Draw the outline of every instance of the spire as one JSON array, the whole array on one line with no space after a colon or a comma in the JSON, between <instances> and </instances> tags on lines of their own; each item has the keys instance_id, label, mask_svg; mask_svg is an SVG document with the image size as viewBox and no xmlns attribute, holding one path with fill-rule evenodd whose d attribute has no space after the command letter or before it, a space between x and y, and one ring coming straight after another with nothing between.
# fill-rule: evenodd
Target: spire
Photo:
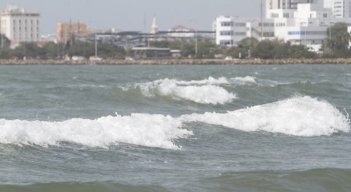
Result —
<instances>
[{"instance_id":1,"label":"spire","mask_svg":"<svg viewBox=\"0 0 351 192\"><path fill-rule=\"evenodd\" d=\"M152 22L151 31L150 33L152 34L156 34L158 31L157 19L158 18L154 17Z\"/></svg>"}]
</instances>

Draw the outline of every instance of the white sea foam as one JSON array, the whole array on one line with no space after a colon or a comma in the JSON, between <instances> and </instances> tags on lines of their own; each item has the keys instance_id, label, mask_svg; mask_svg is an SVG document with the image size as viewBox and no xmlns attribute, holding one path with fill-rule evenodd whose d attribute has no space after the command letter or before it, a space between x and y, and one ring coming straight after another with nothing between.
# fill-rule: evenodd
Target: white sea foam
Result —
<instances>
[{"instance_id":1,"label":"white sea foam","mask_svg":"<svg viewBox=\"0 0 351 192\"><path fill-rule=\"evenodd\" d=\"M236 84L242 85L249 84L255 84L257 83L256 78L256 77L251 76L247 76L245 77L239 77L231 78L231 82L232 81Z\"/></svg>"},{"instance_id":2,"label":"white sea foam","mask_svg":"<svg viewBox=\"0 0 351 192\"><path fill-rule=\"evenodd\" d=\"M181 128L182 122L169 116L141 114L133 114L130 116L109 116L93 120L83 119L75 119L59 122L30 121L14 120L0 120L0 143L5 144L28 145L53 146L58 145L62 142L66 142L79 144L91 147L107 147L114 144L125 143L151 147L156 147L170 149L179 149L172 141L180 138L184 138L192 134L192 132Z\"/></svg>"},{"instance_id":3,"label":"white sea foam","mask_svg":"<svg viewBox=\"0 0 351 192\"><path fill-rule=\"evenodd\" d=\"M181 81L173 79L167 79L157 80L152 82L137 84L136 87L140 89L143 95L151 97L156 95L173 97L171 98L176 99L182 99L192 101L197 103L206 104L215 104L213 105L229 103L236 99L236 95L227 91L227 90L218 85L224 84L228 84L230 82L225 78L220 78L216 79L211 77L205 80L191 81Z\"/></svg>"},{"instance_id":4,"label":"white sea foam","mask_svg":"<svg viewBox=\"0 0 351 192\"><path fill-rule=\"evenodd\" d=\"M185 115L178 117L174 117L162 115L140 114L133 114L129 116L119 116L121 115L102 117L94 120L84 119L72 119L65 121L58 122L36 121L12 120L0 119L0 144L54 146L59 145L63 142L74 143L90 147L106 147L120 143L124 143L149 147L155 147L169 149L179 149L180 147L174 144L174 141L181 138L186 138L192 135L192 131L181 128L184 123L199 122L226 127L249 132L262 131L297 136L309 137L318 136L328 136L340 132L350 132L350 119L328 102L306 96L304 97L296 97L272 103L224 113L210 113Z\"/></svg>"},{"instance_id":5,"label":"white sea foam","mask_svg":"<svg viewBox=\"0 0 351 192\"><path fill-rule=\"evenodd\" d=\"M222 114L220 113L211 113L187 115L181 117L182 121L189 122L201 122L209 124L217 125L249 132L258 131L264 131L274 133L280 133L295 136L302 136L306 137L319 136L327 136L339 132L349 132L350 128L349 119L328 102L306 96L304 97L294 97L290 99L279 101L274 103L247 108Z\"/></svg>"},{"instance_id":6,"label":"white sea foam","mask_svg":"<svg viewBox=\"0 0 351 192\"><path fill-rule=\"evenodd\" d=\"M227 78L223 77L216 78L210 77L207 79L199 80L183 81L177 81L177 84L182 85L217 85L228 84L230 83Z\"/></svg>"},{"instance_id":7,"label":"white sea foam","mask_svg":"<svg viewBox=\"0 0 351 192\"><path fill-rule=\"evenodd\" d=\"M173 79L162 79L144 83L138 83L133 86L123 87L122 86L122 90L127 91L132 87L136 89L140 89L143 95L148 97L161 96L167 96L177 100L187 100L203 104L211 104L215 105L224 104L232 102L237 98L236 94L228 91L223 86L256 84L256 77L248 76L245 77L237 77L228 79L224 77L215 78L211 77L201 80L189 80L189 81Z\"/></svg>"}]
</instances>

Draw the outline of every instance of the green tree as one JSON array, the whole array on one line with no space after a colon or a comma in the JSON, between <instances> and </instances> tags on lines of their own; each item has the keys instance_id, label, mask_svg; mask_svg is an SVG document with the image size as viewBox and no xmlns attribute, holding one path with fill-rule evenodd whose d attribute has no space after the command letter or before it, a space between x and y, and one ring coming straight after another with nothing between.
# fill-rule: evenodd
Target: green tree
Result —
<instances>
[{"instance_id":1,"label":"green tree","mask_svg":"<svg viewBox=\"0 0 351 192\"><path fill-rule=\"evenodd\" d=\"M0 59L7 59L11 58L11 50L9 48L11 43L10 41L5 35L1 34L0 35Z\"/></svg>"},{"instance_id":2,"label":"green tree","mask_svg":"<svg viewBox=\"0 0 351 192\"><path fill-rule=\"evenodd\" d=\"M22 43L12 51L12 56L21 59L25 59L23 58L31 59L42 58L45 53L43 49L39 47L36 43Z\"/></svg>"},{"instance_id":3,"label":"green tree","mask_svg":"<svg viewBox=\"0 0 351 192\"><path fill-rule=\"evenodd\" d=\"M254 47L253 52L253 56L259 58L266 59L270 59L274 58L275 52L274 54L274 49L275 49L274 45L271 41L265 40L260 42Z\"/></svg>"},{"instance_id":4,"label":"green tree","mask_svg":"<svg viewBox=\"0 0 351 192\"><path fill-rule=\"evenodd\" d=\"M288 58L289 56L289 49L290 45L281 41L277 40L265 40L260 42L254 47L253 52L253 56L258 58L267 59L275 59Z\"/></svg>"},{"instance_id":5,"label":"green tree","mask_svg":"<svg viewBox=\"0 0 351 192\"><path fill-rule=\"evenodd\" d=\"M11 42L5 35L1 34L0 35L0 48L9 48L11 43Z\"/></svg>"},{"instance_id":6,"label":"green tree","mask_svg":"<svg viewBox=\"0 0 351 192\"><path fill-rule=\"evenodd\" d=\"M54 59L61 58L63 57L62 48L61 49L62 45L60 44L58 44L51 42L46 44L42 47L43 51L43 55L40 57L47 59Z\"/></svg>"},{"instance_id":7,"label":"green tree","mask_svg":"<svg viewBox=\"0 0 351 192\"><path fill-rule=\"evenodd\" d=\"M232 55L233 57L242 58L247 58L252 56L252 52L254 48L255 47L256 47L259 42L257 39L253 38L245 38L240 41L239 40L238 46L235 50L234 48L234 55Z\"/></svg>"},{"instance_id":8,"label":"green tree","mask_svg":"<svg viewBox=\"0 0 351 192\"><path fill-rule=\"evenodd\" d=\"M114 58L118 59L125 58L127 54L126 50L124 48L116 46L112 44L108 44L104 43L105 44L99 44L98 47L98 56L104 58Z\"/></svg>"},{"instance_id":9,"label":"green tree","mask_svg":"<svg viewBox=\"0 0 351 192\"><path fill-rule=\"evenodd\" d=\"M348 28L348 24L344 23L336 23L327 30L328 37L326 45L324 47L324 53L333 55L337 57L346 57L350 55L349 52L349 43L351 39L350 33L348 33L347 28Z\"/></svg>"},{"instance_id":10,"label":"green tree","mask_svg":"<svg viewBox=\"0 0 351 192\"><path fill-rule=\"evenodd\" d=\"M12 57L12 50L7 48L3 48L5 49L0 49L0 59L11 59Z\"/></svg>"},{"instance_id":11,"label":"green tree","mask_svg":"<svg viewBox=\"0 0 351 192\"><path fill-rule=\"evenodd\" d=\"M216 52L217 48L216 44L211 41L207 40L203 41L199 41L198 44L198 49L197 58L207 59L214 58L214 56Z\"/></svg>"},{"instance_id":12,"label":"green tree","mask_svg":"<svg viewBox=\"0 0 351 192\"><path fill-rule=\"evenodd\" d=\"M254 47L260 42L255 38L246 38L242 39L240 42L239 40L238 47L245 48L249 49Z\"/></svg>"},{"instance_id":13,"label":"green tree","mask_svg":"<svg viewBox=\"0 0 351 192\"><path fill-rule=\"evenodd\" d=\"M246 47L229 47L231 48L227 48L227 50L226 50L224 55L230 56L234 58L246 58L250 55L248 55L249 49Z\"/></svg>"},{"instance_id":14,"label":"green tree","mask_svg":"<svg viewBox=\"0 0 351 192\"><path fill-rule=\"evenodd\" d=\"M288 54L290 58L314 58L316 57L316 53L309 51L310 50L306 47L302 45L293 45L289 46L289 54Z\"/></svg>"}]
</instances>

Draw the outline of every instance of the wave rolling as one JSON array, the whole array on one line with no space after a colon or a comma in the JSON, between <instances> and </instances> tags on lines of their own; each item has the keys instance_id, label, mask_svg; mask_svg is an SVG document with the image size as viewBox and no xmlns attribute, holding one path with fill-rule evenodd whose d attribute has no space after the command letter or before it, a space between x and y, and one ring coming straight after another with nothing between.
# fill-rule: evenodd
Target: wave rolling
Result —
<instances>
[{"instance_id":1,"label":"wave rolling","mask_svg":"<svg viewBox=\"0 0 351 192\"><path fill-rule=\"evenodd\" d=\"M224 88L219 85L230 84L229 80L223 77L218 79L210 77L208 79L200 80L183 81L174 79L163 79L145 83L140 83L135 85L134 87L140 90L143 95L148 97L161 96L171 97L172 99L179 100L184 100L191 101L197 103L204 104L221 105L232 102L233 100L237 98L236 94L232 93L228 91Z\"/></svg>"},{"instance_id":2,"label":"wave rolling","mask_svg":"<svg viewBox=\"0 0 351 192\"><path fill-rule=\"evenodd\" d=\"M182 116L181 119L186 122L200 122L208 124L218 125L243 131L251 132L256 131L263 131L273 133L278 133L295 136L311 137L314 136L327 136L339 132L349 132L350 130L349 119L335 107L327 102L306 96L304 97L295 97L277 102L224 113L210 113L186 115Z\"/></svg>"},{"instance_id":3,"label":"wave rolling","mask_svg":"<svg viewBox=\"0 0 351 192\"><path fill-rule=\"evenodd\" d=\"M224 113L210 113L183 115L179 117L174 117L163 115L139 114L133 114L129 116L119 116L121 115L102 117L94 120L84 119L72 119L60 122L10 120L0 119L0 144L56 146L63 142L73 143L91 147L99 147L106 148L112 145L120 143L169 149L181 149L173 141L191 136L193 132L189 130L182 128L185 123L198 122L230 128L248 132L262 131L303 137L328 136L340 132L350 132L350 119L341 112L336 107L325 101L306 96L304 97L296 97L272 103Z\"/></svg>"},{"instance_id":4,"label":"wave rolling","mask_svg":"<svg viewBox=\"0 0 351 192\"><path fill-rule=\"evenodd\" d=\"M156 147L170 149L179 149L172 141L180 138L184 138L192 134L192 132L181 128L182 122L169 116L142 114L133 114L130 116L108 116L93 120L83 119L71 119L66 121L60 122L30 121L16 120L0 120L0 143L4 144L27 145L54 146L58 145L63 142L74 143L91 147L101 147L105 148L111 145L119 143L125 143L150 147Z\"/></svg>"}]
</instances>

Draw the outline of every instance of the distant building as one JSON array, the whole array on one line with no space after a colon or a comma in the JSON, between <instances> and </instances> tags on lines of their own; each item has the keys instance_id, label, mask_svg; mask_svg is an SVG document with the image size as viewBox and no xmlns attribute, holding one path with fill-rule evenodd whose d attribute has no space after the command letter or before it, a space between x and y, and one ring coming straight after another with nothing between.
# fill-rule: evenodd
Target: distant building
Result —
<instances>
[{"instance_id":1,"label":"distant building","mask_svg":"<svg viewBox=\"0 0 351 192\"><path fill-rule=\"evenodd\" d=\"M154 17L152 23L151 29L150 33L152 34L156 34L158 31L157 19L158 18Z\"/></svg>"},{"instance_id":2,"label":"distant building","mask_svg":"<svg viewBox=\"0 0 351 192\"><path fill-rule=\"evenodd\" d=\"M338 14L331 8L325 8L325 3L321 0L306 1L280 0L267 0L266 13L266 18L246 18L227 16L223 16L217 17L214 23L214 30L216 33L216 42L218 45L229 46L237 46L242 39L249 38L255 38L259 40L269 40L276 39L296 45L303 45L307 47L312 51L319 52L328 37L327 30L328 28L336 23L341 22L351 24L351 19L348 15L346 7L344 10L344 15ZM333 0L338 1L348 2L351 0ZM340 3L334 8L340 8L342 4Z\"/></svg>"},{"instance_id":3,"label":"distant building","mask_svg":"<svg viewBox=\"0 0 351 192\"><path fill-rule=\"evenodd\" d=\"M273 10L276 9L297 9L297 5L303 3L314 3L319 0L266 0L266 8L269 9Z\"/></svg>"},{"instance_id":4,"label":"distant building","mask_svg":"<svg viewBox=\"0 0 351 192\"><path fill-rule=\"evenodd\" d=\"M332 9L333 11L334 16L337 18L341 18L350 17L350 1L348 0L334 0L334 4Z\"/></svg>"},{"instance_id":5,"label":"distant building","mask_svg":"<svg viewBox=\"0 0 351 192\"><path fill-rule=\"evenodd\" d=\"M196 31L193 29L191 29L182 25L178 25L174 27L169 30L169 36L173 37L184 38L194 38L196 35Z\"/></svg>"},{"instance_id":6,"label":"distant building","mask_svg":"<svg viewBox=\"0 0 351 192\"><path fill-rule=\"evenodd\" d=\"M21 9L15 6L8 6L5 11L0 12L0 33L4 34L7 38L11 40L12 47L13 46L17 45L22 42L36 42L40 40L40 14L35 12L27 12L23 9Z\"/></svg>"},{"instance_id":7,"label":"distant building","mask_svg":"<svg viewBox=\"0 0 351 192\"><path fill-rule=\"evenodd\" d=\"M324 7L332 10L332 13L335 18L343 18L350 17L350 9L351 3L350 5L350 0L325 0L324 3Z\"/></svg>"},{"instance_id":8,"label":"distant building","mask_svg":"<svg viewBox=\"0 0 351 192\"><path fill-rule=\"evenodd\" d=\"M58 23L57 26L57 41L61 43L66 43L72 39L86 36L90 35L92 33L90 29L88 28L86 24L82 23Z\"/></svg>"}]
</instances>

